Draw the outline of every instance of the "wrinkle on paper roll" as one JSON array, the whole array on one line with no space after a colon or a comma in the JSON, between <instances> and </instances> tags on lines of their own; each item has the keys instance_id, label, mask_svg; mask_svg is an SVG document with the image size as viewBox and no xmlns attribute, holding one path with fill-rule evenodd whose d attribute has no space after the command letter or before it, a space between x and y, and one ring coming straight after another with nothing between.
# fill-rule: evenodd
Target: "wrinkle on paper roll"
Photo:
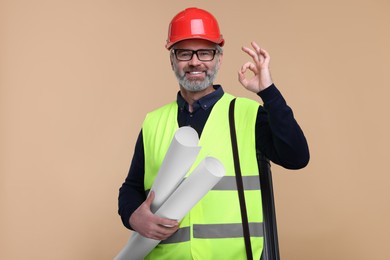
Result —
<instances>
[{"instance_id":1,"label":"wrinkle on paper roll","mask_svg":"<svg viewBox=\"0 0 390 260\"><path fill-rule=\"evenodd\" d=\"M181 220L222 178L225 174L225 169L221 162L215 158L211 157L206 157L195 169L190 176L183 181L172 194L163 204L156 213L156 215L167 218ZM141 260L155 248L160 242L160 240L155 240L144 237L135 232L134 232L128 243L117 256L114 260Z\"/></svg>"}]
</instances>

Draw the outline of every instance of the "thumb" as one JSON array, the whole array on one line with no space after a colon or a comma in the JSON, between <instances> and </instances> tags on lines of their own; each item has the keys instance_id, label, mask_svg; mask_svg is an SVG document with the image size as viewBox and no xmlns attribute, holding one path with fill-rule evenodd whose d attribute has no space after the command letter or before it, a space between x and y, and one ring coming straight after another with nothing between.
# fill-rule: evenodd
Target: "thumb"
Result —
<instances>
[{"instance_id":1,"label":"thumb","mask_svg":"<svg viewBox=\"0 0 390 260\"><path fill-rule=\"evenodd\" d=\"M151 191L149 195L146 199L144 203L150 208L151 205L155 197L155 195L154 191Z\"/></svg>"}]
</instances>

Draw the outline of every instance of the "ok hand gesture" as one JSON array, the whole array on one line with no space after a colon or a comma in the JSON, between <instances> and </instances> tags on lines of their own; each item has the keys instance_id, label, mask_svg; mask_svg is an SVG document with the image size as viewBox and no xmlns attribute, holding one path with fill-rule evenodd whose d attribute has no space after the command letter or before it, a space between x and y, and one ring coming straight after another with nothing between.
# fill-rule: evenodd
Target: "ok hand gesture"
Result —
<instances>
[{"instance_id":1,"label":"ok hand gesture","mask_svg":"<svg viewBox=\"0 0 390 260\"><path fill-rule=\"evenodd\" d=\"M270 73L269 67L270 57L267 51L259 47L255 41L251 43L253 50L247 47L242 47L242 50L253 58L253 62L248 62L244 64L238 72L238 78L240 83L247 89L252 92L257 93L263 90L273 84L272 79ZM245 75L248 69L254 73L253 77L248 80Z\"/></svg>"}]
</instances>

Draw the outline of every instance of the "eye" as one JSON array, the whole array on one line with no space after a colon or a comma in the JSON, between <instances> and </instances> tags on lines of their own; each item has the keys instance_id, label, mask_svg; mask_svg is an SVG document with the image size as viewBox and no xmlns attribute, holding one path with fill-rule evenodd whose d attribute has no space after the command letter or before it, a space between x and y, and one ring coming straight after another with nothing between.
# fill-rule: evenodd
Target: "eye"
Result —
<instances>
[{"instance_id":1,"label":"eye","mask_svg":"<svg viewBox=\"0 0 390 260\"><path fill-rule=\"evenodd\" d=\"M177 51L177 56L181 57L182 58L188 58L192 56L192 51L180 50Z\"/></svg>"},{"instance_id":2,"label":"eye","mask_svg":"<svg viewBox=\"0 0 390 260\"><path fill-rule=\"evenodd\" d=\"M206 50L198 50L198 58L203 61L211 61L214 57L214 50L204 49Z\"/></svg>"},{"instance_id":3,"label":"eye","mask_svg":"<svg viewBox=\"0 0 390 260\"><path fill-rule=\"evenodd\" d=\"M212 50L200 50L199 52L198 50L198 55L203 56L211 56L213 52Z\"/></svg>"}]
</instances>

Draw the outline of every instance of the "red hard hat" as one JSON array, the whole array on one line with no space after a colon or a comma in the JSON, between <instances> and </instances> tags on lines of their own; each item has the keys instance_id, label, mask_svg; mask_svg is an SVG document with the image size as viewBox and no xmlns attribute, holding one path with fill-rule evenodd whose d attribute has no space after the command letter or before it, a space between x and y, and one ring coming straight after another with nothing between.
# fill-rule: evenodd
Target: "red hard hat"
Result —
<instances>
[{"instance_id":1,"label":"red hard hat","mask_svg":"<svg viewBox=\"0 0 390 260\"><path fill-rule=\"evenodd\" d=\"M188 8L183 11L177 14L172 20L169 26L167 43L166 47L168 50L176 43L183 40L190 39L204 39L216 43L223 47L224 41L219 29L218 23L214 16L208 12L204 10L196 8Z\"/></svg>"}]
</instances>

